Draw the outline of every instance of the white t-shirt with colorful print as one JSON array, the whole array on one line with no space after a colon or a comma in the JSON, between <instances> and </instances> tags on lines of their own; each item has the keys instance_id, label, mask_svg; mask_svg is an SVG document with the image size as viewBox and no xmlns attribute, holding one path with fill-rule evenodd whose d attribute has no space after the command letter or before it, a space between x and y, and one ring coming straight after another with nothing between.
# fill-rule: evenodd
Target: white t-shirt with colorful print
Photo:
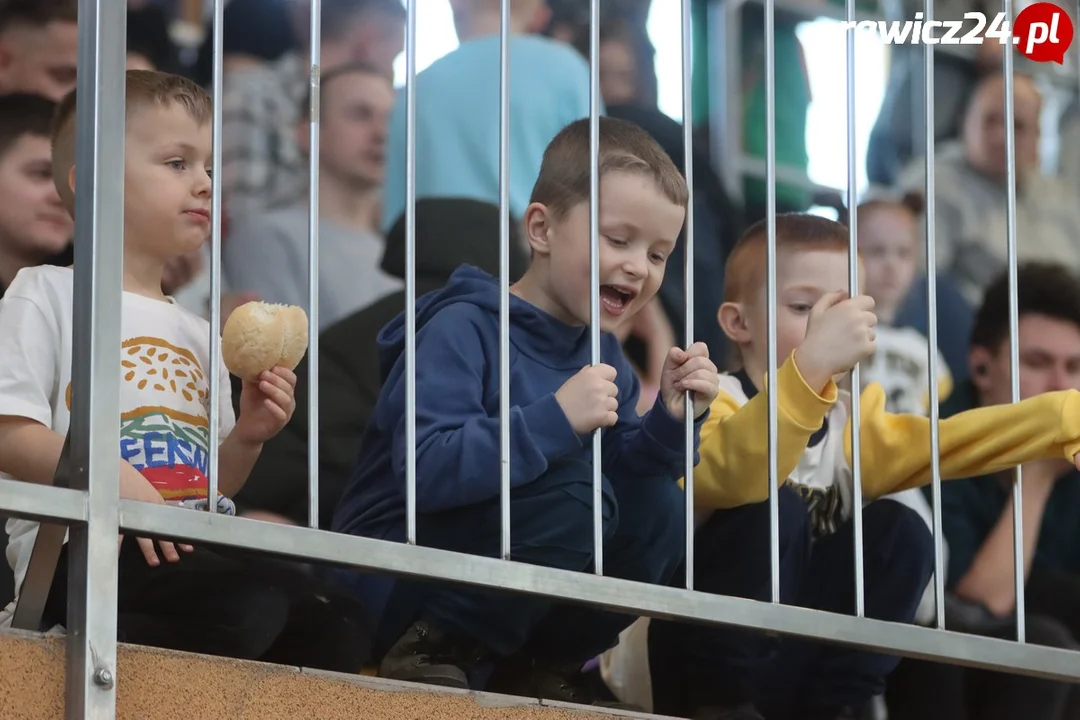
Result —
<instances>
[{"instance_id":1,"label":"white t-shirt with colorful print","mask_svg":"<svg viewBox=\"0 0 1080 720\"><path fill-rule=\"evenodd\" d=\"M120 456L142 473L169 503L205 509L208 492L209 422L210 394L207 376L209 362L210 324L171 301L162 301L126 292L122 294L121 346L116 358L121 378ZM0 415L30 418L66 437L69 428L71 399L73 271L69 268L43 266L21 270L0 301ZM16 589L21 586L37 534L37 522L11 518L5 527L10 537L6 557L15 574ZM222 364L217 370L220 386L220 438L225 439L235 423L228 372ZM233 513L234 507L228 498L218 497L219 511Z\"/></svg>"}]
</instances>

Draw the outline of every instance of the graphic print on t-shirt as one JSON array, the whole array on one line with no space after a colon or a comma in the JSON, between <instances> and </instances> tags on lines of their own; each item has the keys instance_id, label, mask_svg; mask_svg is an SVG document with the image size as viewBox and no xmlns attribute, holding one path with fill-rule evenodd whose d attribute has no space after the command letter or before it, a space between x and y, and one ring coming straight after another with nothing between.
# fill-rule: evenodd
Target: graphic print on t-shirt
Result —
<instances>
[{"instance_id":1,"label":"graphic print on t-shirt","mask_svg":"<svg viewBox=\"0 0 1080 720\"><path fill-rule=\"evenodd\" d=\"M122 342L121 375L121 411L120 448L121 458L139 470L161 494L166 501L180 503L206 498L209 437L209 389L203 369L192 352L155 337L135 337ZM71 388L70 382L66 391L66 401L70 412Z\"/></svg>"}]
</instances>

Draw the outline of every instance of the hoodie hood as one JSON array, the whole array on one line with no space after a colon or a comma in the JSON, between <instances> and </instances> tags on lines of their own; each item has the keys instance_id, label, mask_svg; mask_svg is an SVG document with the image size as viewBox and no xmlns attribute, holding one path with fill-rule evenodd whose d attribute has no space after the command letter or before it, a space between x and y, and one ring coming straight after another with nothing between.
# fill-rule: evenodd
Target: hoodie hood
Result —
<instances>
[{"instance_id":1,"label":"hoodie hood","mask_svg":"<svg viewBox=\"0 0 1080 720\"><path fill-rule=\"evenodd\" d=\"M579 369L590 363L591 357L589 337L586 326L569 326L524 300L512 294L510 298L511 342L519 351L553 369ZM463 303L477 307L489 315L496 331L499 323L500 295L498 278L475 266L463 265L457 269L443 287L416 299L416 328L417 334L438 313L449 306ZM380 332L378 340L381 374L385 382L395 364L405 351L406 331L405 313L401 313Z\"/></svg>"}]
</instances>

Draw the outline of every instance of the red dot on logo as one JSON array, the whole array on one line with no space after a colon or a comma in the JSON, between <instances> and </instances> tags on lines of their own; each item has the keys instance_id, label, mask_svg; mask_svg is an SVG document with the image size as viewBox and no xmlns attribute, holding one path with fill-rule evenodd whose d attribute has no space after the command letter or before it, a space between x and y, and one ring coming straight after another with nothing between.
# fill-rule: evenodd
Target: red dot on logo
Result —
<instances>
[{"instance_id":1,"label":"red dot on logo","mask_svg":"<svg viewBox=\"0 0 1080 720\"><path fill-rule=\"evenodd\" d=\"M1071 45L1074 35L1074 27L1070 16L1058 5L1047 2L1038 2L1027 7L1019 13L1013 28L1014 45L1024 57L1036 62L1047 62L1052 61L1062 65L1066 53Z\"/></svg>"}]
</instances>

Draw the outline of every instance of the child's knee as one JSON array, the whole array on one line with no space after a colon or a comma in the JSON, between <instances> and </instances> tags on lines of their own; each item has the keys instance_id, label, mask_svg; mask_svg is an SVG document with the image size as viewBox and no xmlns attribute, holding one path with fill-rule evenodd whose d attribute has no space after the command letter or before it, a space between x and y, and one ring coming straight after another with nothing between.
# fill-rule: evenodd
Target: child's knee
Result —
<instances>
[{"instance_id":1,"label":"child's knee","mask_svg":"<svg viewBox=\"0 0 1080 720\"><path fill-rule=\"evenodd\" d=\"M885 572L894 577L903 577L921 590L932 576L934 565L934 542L930 531L922 517L915 511L901 503L889 500L880 500L869 505L864 509L865 545L868 552L877 555Z\"/></svg>"},{"instance_id":2,"label":"child's knee","mask_svg":"<svg viewBox=\"0 0 1080 720\"><path fill-rule=\"evenodd\" d=\"M593 556L593 497L591 471L587 465L575 463L557 465L535 481L521 488L512 501L511 534L515 546L514 553L526 561L570 569L579 564L584 568ZM607 527L613 514L609 499L605 498L604 519ZM543 558L552 553L557 553L560 557ZM529 554L530 560L521 553Z\"/></svg>"},{"instance_id":3,"label":"child's knee","mask_svg":"<svg viewBox=\"0 0 1080 720\"><path fill-rule=\"evenodd\" d=\"M670 553L682 550L686 541L686 506L687 496L675 482L658 478L641 483L635 490L633 502L641 511L631 513L628 502L620 495L619 508L619 525L629 522L635 523L640 529L640 533L647 546Z\"/></svg>"}]
</instances>

